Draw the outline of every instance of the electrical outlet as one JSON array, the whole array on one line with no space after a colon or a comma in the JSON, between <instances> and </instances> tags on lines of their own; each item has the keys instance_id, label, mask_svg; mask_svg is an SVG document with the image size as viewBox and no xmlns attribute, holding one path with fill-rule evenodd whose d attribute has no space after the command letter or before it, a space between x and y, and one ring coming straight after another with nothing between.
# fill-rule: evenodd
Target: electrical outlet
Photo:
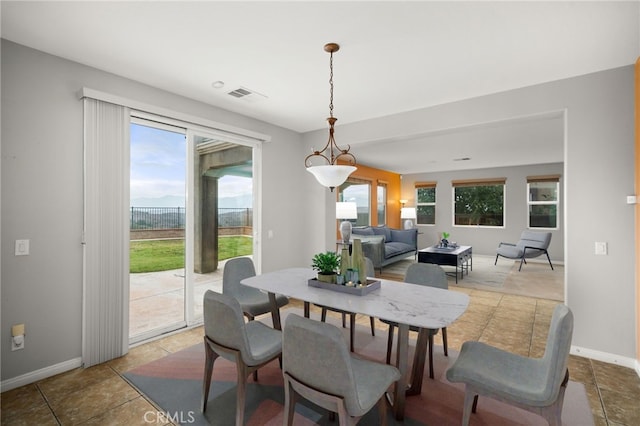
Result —
<instances>
[{"instance_id":1,"label":"electrical outlet","mask_svg":"<svg viewBox=\"0 0 640 426\"><path fill-rule=\"evenodd\" d=\"M21 336L16 336L11 338L11 351L15 351L24 349L25 343L24 335L19 335Z\"/></svg>"}]
</instances>

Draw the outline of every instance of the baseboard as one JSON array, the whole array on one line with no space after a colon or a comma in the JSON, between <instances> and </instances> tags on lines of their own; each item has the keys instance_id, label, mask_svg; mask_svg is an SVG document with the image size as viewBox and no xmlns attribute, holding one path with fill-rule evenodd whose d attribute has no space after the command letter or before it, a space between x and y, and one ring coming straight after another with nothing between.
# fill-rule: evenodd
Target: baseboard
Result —
<instances>
[{"instance_id":1,"label":"baseboard","mask_svg":"<svg viewBox=\"0 0 640 426\"><path fill-rule=\"evenodd\" d=\"M624 357L609 353L594 350L571 345L571 354L574 355L588 358L604 362L619 365L633 369L640 377L640 362L633 358Z\"/></svg>"},{"instance_id":2,"label":"baseboard","mask_svg":"<svg viewBox=\"0 0 640 426\"><path fill-rule=\"evenodd\" d=\"M47 378L82 366L82 359L80 357L69 360L28 373L9 379L5 380L0 383L0 392L4 392L13 389L39 381Z\"/></svg>"}]
</instances>

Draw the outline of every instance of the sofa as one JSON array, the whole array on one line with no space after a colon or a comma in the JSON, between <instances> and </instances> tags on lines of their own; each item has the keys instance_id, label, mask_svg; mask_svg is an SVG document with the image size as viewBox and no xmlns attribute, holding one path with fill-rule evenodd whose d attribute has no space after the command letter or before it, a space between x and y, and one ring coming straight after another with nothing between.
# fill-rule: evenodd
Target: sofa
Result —
<instances>
[{"instance_id":1,"label":"sofa","mask_svg":"<svg viewBox=\"0 0 640 426\"><path fill-rule=\"evenodd\" d=\"M409 229L403 230L390 228L386 226L379 226L377 227L367 226L352 227L351 240L360 239L362 243L363 254L373 262L373 267L381 272L383 267L403 259L412 254L417 256L417 237L418 233L417 229Z\"/></svg>"}]
</instances>

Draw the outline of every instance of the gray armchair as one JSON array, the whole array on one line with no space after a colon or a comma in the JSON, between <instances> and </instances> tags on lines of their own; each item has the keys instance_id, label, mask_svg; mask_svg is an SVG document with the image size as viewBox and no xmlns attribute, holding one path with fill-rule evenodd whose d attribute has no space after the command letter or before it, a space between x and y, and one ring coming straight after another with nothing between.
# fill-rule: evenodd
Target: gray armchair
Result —
<instances>
[{"instance_id":1,"label":"gray armchair","mask_svg":"<svg viewBox=\"0 0 640 426\"><path fill-rule=\"evenodd\" d=\"M282 346L282 335L281 331L273 329L258 321L245 322L241 307L237 300L229 295L221 294L208 290L204 296L204 325L205 333L204 340L206 357L203 381L202 406L202 413L206 410L214 363L218 357L222 357L236 364L237 372L237 393L236 426L243 425L246 390L246 381L249 375L273 360L281 356Z\"/></svg>"},{"instance_id":2,"label":"gray armchair","mask_svg":"<svg viewBox=\"0 0 640 426\"><path fill-rule=\"evenodd\" d=\"M520 259L520 265L519 270L521 270L523 263L526 263L526 258L534 258L545 254L552 269L553 267L547 250L550 244L552 234L548 232L523 231L520 238L517 243L509 243L501 242L498 247L494 265L496 264L499 256L511 259Z\"/></svg>"},{"instance_id":3,"label":"gray armchair","mask_svg":"<svg viewBox=\"0 0 640 426\"><path fill-rule=\"evenodd\" d=\"M448 280L445 271L438 265L426 263L415 263L410 265L406 272L404 282L409 283L423 285L444 289L448 289ZM433 354L434 337L437 333L439 329L427 329L422 332L427 332L427 344L429 364L429 378L434 379ZM386 361L390 365L394 331L398 324L390 321L380 320L389 325ZM448 357L447 332L446 327L442 327L442 332L444 355ZM410 330L416 332L420 332L420 329L411 325Z\"/></svg>"},{"instance_id":4,"label":"gray armchair","mask_svg":"<svg viewBox=\"0 0 640 426\"><path fill-rule=\"evenodd\" d=\"M378 405L380 417L380 424L386 424L386 403L385 393L392 384L400 378L400 373L396 367L351 356L341 331L333 325L316 321L291 313L286 320L283 335L283 369L285 392L285 424L292 426L296 400L300 396L333 413L338 413L340 425L355 425L374 405Z\"/></svg>"},{"instance_id":5,"label":"gray armchair","mask_svg":"<svg viewBox=\"0 0 640 426\"><path fill-rule=\"evenodd\" d=\"M237 257L227 261L223 270L223 283L222 290L223 294L227 294L233 296L240 304L244 313L250 321L256 316L271 312L271 304L267 294L257 289L242 285L241 280L251 277L256 275L254 264L250 257ZM290 302L285 296L277 295L276 300L279 309Z\"/></svg>"},{"instance_id":6,"label":"gray armchair","mask_svg":"<svg viewBox=\"0 0 640 426\"><path fill-rule=\"evenodd\" d=\"M458 358L446 374L449 381L465 383L465 393L462 426L468 425L471 413L476 411L478 395L487 396L535 413L542 416L553 426L562 424L561 417L564 395L569 376L567 367L573 331L573 314L566 305L558 304L553 313L544 354L542 358L530 358L510 353L476 341L469 341L464 343Z\"/></svg>"}]
</instances>

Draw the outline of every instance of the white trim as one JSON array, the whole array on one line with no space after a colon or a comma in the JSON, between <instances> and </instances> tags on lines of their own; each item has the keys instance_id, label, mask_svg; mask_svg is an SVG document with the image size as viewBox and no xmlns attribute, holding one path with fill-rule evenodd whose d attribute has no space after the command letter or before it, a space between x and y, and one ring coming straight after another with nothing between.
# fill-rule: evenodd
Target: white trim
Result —
<instances>
[{"instance_id":1,"label":"white trim","mask_svg":"<svg viewBox=\"0 0 640 426\"><path fill-rule=\"evenodd\" d=\"M152 105L115 95L84 87L78 93L78 98L91 98L115 104L129 107L129 108L143 112L147 112L164 117L206 127L210 129L214 129L225 133L227 137L251 138L251 139L263 142L270 142L271 136L207 119Z\"/></svg>"},{"instance_id":2,"label":"white trim","mask_svg":"<svg viewBox=\"0 0 640 426\"><path fill-rule=\"evenodd\" d=\"M624 357L610 353L603 352L595 350L572 345L570 354L587 358L634 369L640 377L640 363L635 358Z\"/></svg>"},{"instance_id":3,"label":"white trim","mask_svg":"<svg viewBox=\"0 0 640 426\"><path fill-rule=\"evenodd\" d=\"M53 376L62 373L78 368L82 366L82 360L80 356L60 363L37 370L9 379L5 380L0 383L0 391L3 392L36 382Z\"/></svg>"}]
</instances>

